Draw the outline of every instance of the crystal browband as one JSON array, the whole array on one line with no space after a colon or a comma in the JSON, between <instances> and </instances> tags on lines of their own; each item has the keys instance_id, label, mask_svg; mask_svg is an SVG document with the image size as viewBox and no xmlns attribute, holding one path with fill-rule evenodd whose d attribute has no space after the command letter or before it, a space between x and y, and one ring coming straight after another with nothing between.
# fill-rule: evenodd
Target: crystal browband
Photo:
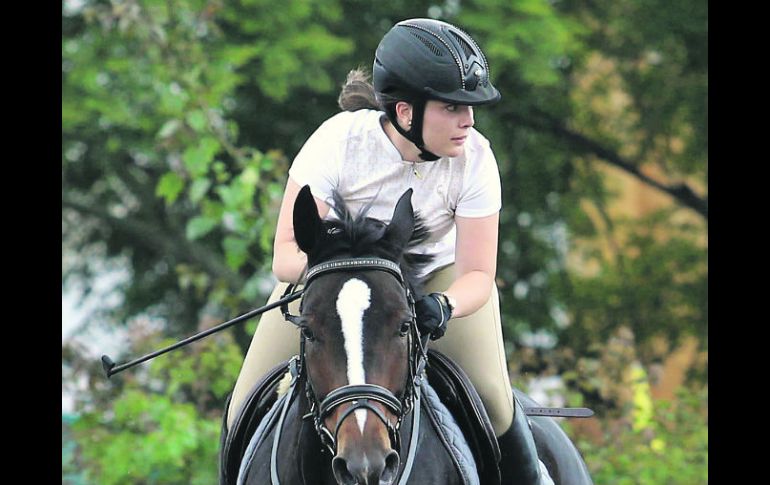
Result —
<instances>
[{"instance_id":1,"label":"crystal browband","mask_svg":"<svg viewBox=\"0 0 770 485\"><path fill-rule=\"evenodd\" d=\"M360 270L375 269L384 270L393 273L403 284L403 277L399 266L395 263L386 259L376 258L350 258L325 262L314 266L309 269L306 276L306 286L314 278L324 273L328 272L352 270Z\"/></svg>"}]
</instances>

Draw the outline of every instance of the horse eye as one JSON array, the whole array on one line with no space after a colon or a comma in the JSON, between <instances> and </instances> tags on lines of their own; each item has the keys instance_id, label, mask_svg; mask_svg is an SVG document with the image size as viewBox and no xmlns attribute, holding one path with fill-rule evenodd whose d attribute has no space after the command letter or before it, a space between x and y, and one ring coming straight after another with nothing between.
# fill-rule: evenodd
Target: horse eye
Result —
<instances>
[{"instance_id":1,"label":"horse eye","mask_svg":"<svg viewBox=\"0 0 770 485\"><path fill-rule=\"evenodd\" d=\"M404 321L406 322L402 322L400 328L400 332L401 336L403 336L407 335L411 327L411 322L409 321Z\"/></svg>"},{"instance_id":2,"label":"horse eye","mask_svg":"<svg viewBox=\"0 0 770 485\"><path fill-rule=\"evenodd\" d=\"M313 333L308 327L302 326L301 329L302 334L306 340L312 341L315 338Z\"/></svg>"}]
</instances>

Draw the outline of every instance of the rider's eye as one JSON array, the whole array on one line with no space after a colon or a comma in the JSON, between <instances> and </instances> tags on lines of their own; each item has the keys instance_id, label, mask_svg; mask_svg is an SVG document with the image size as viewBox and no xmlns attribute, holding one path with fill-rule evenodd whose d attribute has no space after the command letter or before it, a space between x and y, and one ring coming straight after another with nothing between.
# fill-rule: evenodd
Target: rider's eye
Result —
<instances>
[{"instance_id":1,"label":"rider's eye","mask_svg":"<svg viewBox=\"0 0 770 485\"><path fill-rule=\"evenodd\" d=\"M313 332L307 327L302 327L301 330L302 334L306 340L312 341L315 338Z\"/></svg>"}]
</instances>

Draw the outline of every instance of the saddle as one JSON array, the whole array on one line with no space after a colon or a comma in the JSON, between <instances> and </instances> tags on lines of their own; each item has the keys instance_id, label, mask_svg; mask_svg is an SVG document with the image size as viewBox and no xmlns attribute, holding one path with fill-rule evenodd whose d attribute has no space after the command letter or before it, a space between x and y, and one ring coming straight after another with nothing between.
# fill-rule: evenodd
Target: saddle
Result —
<instances>
[{"instance_id":1,"label":"saddle","mask_svg":"<svg viewBox=\"0 0 770 485\"><path fill-rule=\"evenodd\" d=\"M428 382L452 416L465 438L471 451L482 484L500 485L500 477L497 465L500 459L500 451L493 428L479 395L462 369L448 357L434 349L428 349L428 363L425 369ZM285 361L272 369L260 379L249 394L234 419L232 429L228 430L227 423L231 395L227 397L220 441L219 470L219 485L235 485L241 461L251 438L263 419L277 401L277 388L288 368L289 361ZM452 453L450 441L437 410L427 402L426 409L435 428L444 439L446 448ZM275 422L266 424L268 431Z\"/></svg>"}]
</instances>

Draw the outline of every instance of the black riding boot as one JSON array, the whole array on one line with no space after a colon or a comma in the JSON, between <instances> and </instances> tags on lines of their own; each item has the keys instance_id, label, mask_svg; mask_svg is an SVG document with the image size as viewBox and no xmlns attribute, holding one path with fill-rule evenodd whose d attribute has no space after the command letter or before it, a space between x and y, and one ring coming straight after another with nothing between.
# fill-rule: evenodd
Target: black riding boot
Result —
<instances>
[{"instance_id":1,"label":"black riding boot","mask_svg":"<svg viewBox=\"0 0 770 485\"><path fill-rule=\"evenodd\" d=\"M534 440L527 418L519 401L514 394L514 402L515 410L513 422L508 430L497 438L501 454L500 466L501 485L540 485L540 473L538 457Z\"/></svg>"}]
</instances>

